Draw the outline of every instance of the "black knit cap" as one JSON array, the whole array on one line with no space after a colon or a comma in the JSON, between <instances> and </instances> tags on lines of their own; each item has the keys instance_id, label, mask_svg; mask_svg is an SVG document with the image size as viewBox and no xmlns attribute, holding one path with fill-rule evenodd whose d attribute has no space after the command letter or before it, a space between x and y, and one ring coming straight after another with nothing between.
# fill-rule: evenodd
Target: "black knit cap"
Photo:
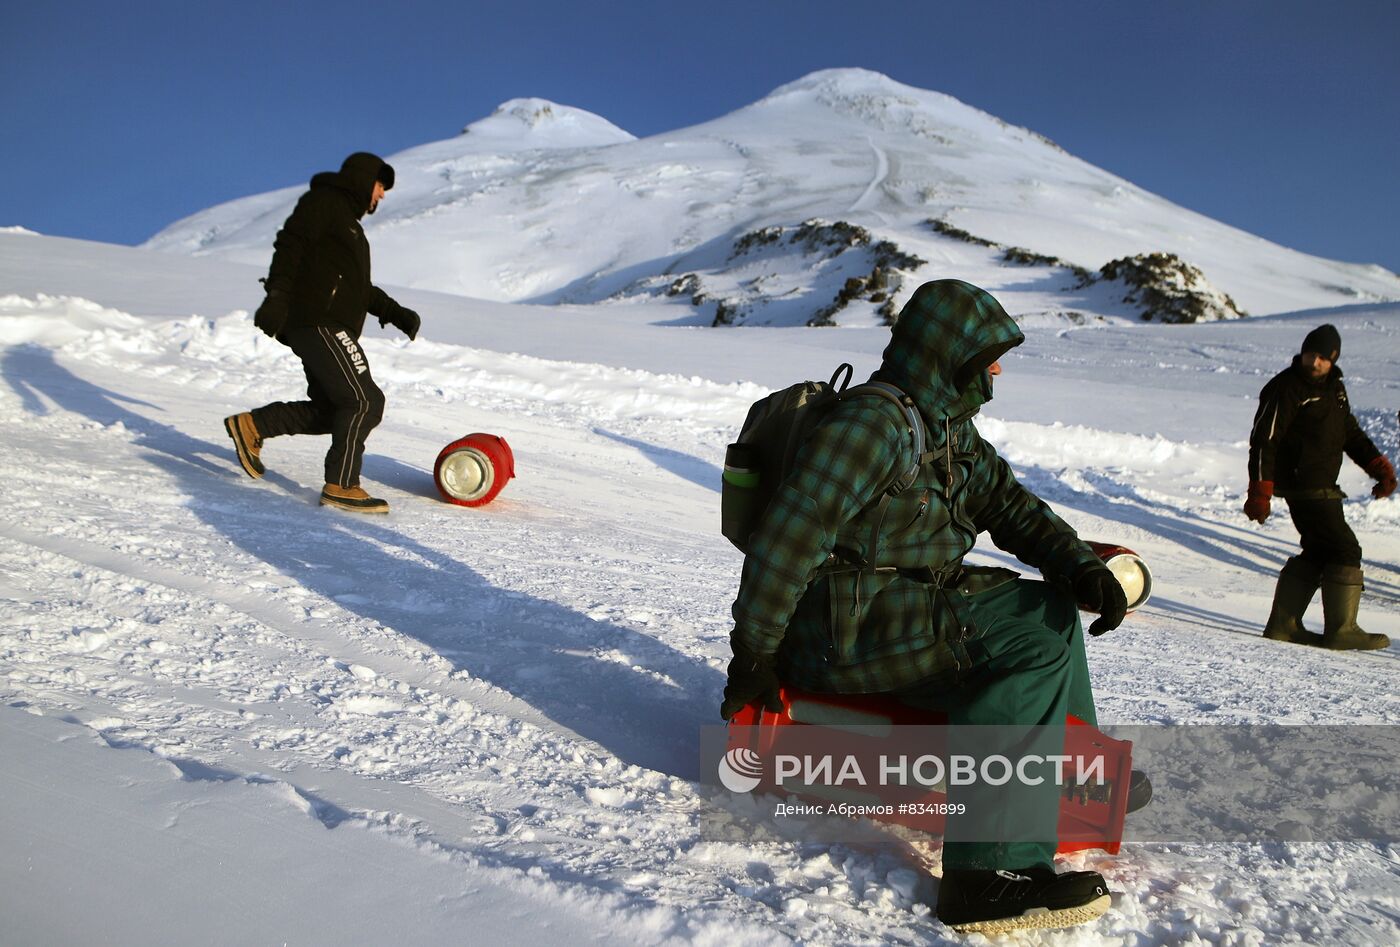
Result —
<instances>
[{"instance_id":1,"label":"black knit cap","mask_svg":"<svg viewBox=\"0 0 1400 947\"><path fill-rule=\"evenodd\" d=\"M1341 341L1339 331L1332 324L1325 324L1309 332L1305 338L1300 349L1300 353L1312 352L1322 356L1334 362L1339 358Z\"/></svg>"},{"instance_id":2,"label":"black knit cap","mask_svg":"<svg viewBox=\"0 0 1400 947\"><path fill-rule=\"evenodd\" d=\"M364 189L367 200L369 190L376 181L384 186L385 191L392 189L395 179L394 168L375 154L367 152L357 152L348 156L341 165L340 171L349 181L353 190Z\"/></svg>"}]
</instances>

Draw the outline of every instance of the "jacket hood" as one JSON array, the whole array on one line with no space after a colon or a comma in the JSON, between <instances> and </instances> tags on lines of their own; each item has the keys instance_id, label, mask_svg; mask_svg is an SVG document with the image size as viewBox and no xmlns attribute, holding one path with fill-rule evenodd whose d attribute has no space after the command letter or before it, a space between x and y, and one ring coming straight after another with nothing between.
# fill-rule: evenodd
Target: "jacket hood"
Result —
<instances>
[{"instance_id":1,"label":"jacket hood","mask_svg":"<svg viewBox=\"0 0 1400 947\"><path fill-rule=\"evenodd\" d=\"M1021 330L996 300L987 292L961 280L930 281L919 287L899 315L875 378L897 385L912 397L931 426L946 418L956 421L973 416L991 397L991 385L985 369L1007 351L1025 340Z\"/></svg>"},{"instance_id":2,"label":"jacket hood","mask_svg":"<svg viewBox=\"0 0 1400 947\"><path fill-rule=\"evenodd\" d=\"M392 167L376 155L366 152L357 152L347 157L338 172L325 172L315 175L310 182L312 186L325 186L336 187L348 193L358 216L362 216L367 210L372 197L374 184L377 180L384 183L386 190L393 185L394 172Z\"/></svg>"}]
</instances>

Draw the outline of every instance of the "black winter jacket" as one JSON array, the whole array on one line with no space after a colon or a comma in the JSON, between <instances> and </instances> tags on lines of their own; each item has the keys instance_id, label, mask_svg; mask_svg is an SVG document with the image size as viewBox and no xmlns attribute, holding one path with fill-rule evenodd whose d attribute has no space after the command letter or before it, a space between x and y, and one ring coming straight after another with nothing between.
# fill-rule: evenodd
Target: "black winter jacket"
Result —
<instances>
[{"instance_id":1,"label":"black winter jacket","mask_svg":"<svg viewBox=\"0 0 1400 947\"><path fill-rule=\"evenodd\" d=\"M1342 497L1337 482L1343 452L1364 469L1380 452L1360 428L1350 408L1340 368L1334 366L1326 377L1316 382L1309 378L1296 355L1291 366L1270 380L1262 390L1250 440L1249 473L1250 481L1273 481L1276 494L1284 497L1307 498Z\"/></svg>"},{"instance_id":2,"label":"black winter jacket","mask_svg":"<svg viewBox=\"0 0 1400 947\"><path fill-rule=\"evenodd\" d=\"M360 222L370 203L374 184L386 162L365 152L350 156L340 171L319 173L310 180L310 189L303 195L277 235L266 285L269 292L282 291L290 295L290 313L286 328L305 326L334 326L346 329L358 339L368 311L382 319L397 312L401 306L371 282L370 250Z\"/></svg>"}]
</instances>

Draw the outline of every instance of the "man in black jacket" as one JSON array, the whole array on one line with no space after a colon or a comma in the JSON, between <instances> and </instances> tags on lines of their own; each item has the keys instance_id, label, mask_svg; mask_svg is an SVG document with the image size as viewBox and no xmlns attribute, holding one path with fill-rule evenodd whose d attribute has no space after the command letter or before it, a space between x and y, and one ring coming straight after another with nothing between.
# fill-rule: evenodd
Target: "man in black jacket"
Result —
<instances>
[{"instance_id":1,"label":"man in black jacket","mask_svg":"<svg viewBox=\"0 0 1400 947\"><path fill-rule=\"evenodd\" d=\"M1270 498L1276 494L1285 499L1301 540L1301 554L1290 558L1281 570L1264 636L1273 640L1316 645L1339 650L1369 650L1389 647L1388 636L1364 632L1356 622L1363 580L1360 544L1344 519L1338 478L1343 452L1377 481L1372 493L1377 499L1389 496L1398 486L1393 466L1361 430L1350 409L1339 366L1341 336L1333 325L1322 325L1308 334L1291 366L1273 378L1263 389L1250 440L1248 497L1243 510L1250 519L1262 523L1270 514ZM1325 627L1321 636L1304 630L1301 616L1321 585Z\"/></svg>"},{"instance_id":2,"label":"man in black jacket","mask_svg":"<svg viewBox=\"0 0 1400 947\"><path fill-rule=\"evenodd\" d=\"M254 479L265 473L259 449L266 438L292 434L331 434L332 442L325 461L325 482L320 503L357 512L387 513L387 501L370 496L359 484L365 439L382 418L385 396L372 377L368 360L359 342L367 312L400 329L412 341L421 323L416 312L401 306L371 282L369 246L359 221L367 213L371 215L394 182L394 168L372 153L358 152L347 157L339 171L316 174L277 236L266 285L266 298L255 313L254 325L291 348L302 361L308 383L308 401L274 403L224 419L242 468Z\"/></svg>"}]
</instances>

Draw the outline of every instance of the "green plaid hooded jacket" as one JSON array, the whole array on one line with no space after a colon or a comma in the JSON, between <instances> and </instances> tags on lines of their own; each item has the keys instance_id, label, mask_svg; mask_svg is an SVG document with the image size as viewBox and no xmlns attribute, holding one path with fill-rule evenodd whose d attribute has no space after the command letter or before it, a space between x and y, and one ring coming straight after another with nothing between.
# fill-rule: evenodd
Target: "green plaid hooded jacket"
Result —
<instances>
[{"instance_id":1,"label":"green plaid hooded jacket","mask_svg":"<svg viewBox=\"0 0 1400 947\"><path fill-rule=\"evenodd\" d=\"M944 578L954 575L980 532L987 531L995 544L1051 578L1070 578L1098 558L1049 507L1021 486L1004 460L981 438L971 419L992 394L987 367L1024 337L993 296L963 281L943 280L922 285L902 311L874 378L894 384L911 396L922 414L935 461L923 466L915 483L892 500L879 527L877 550L871 548L876 501L898 472L909 468L913 447L906 419L895 404L875 396L850 397L833 408L800 451L790 476L779 488L753 538L734 606L733 643L759 655L776 655L781 679L799 688L826 692L875 693L901 689L970 666L966 643L977 635L961 592L940 587ZM845 561L873 558L878 569L833 571L833 552Z\"/></svg>"}]
</instances>

